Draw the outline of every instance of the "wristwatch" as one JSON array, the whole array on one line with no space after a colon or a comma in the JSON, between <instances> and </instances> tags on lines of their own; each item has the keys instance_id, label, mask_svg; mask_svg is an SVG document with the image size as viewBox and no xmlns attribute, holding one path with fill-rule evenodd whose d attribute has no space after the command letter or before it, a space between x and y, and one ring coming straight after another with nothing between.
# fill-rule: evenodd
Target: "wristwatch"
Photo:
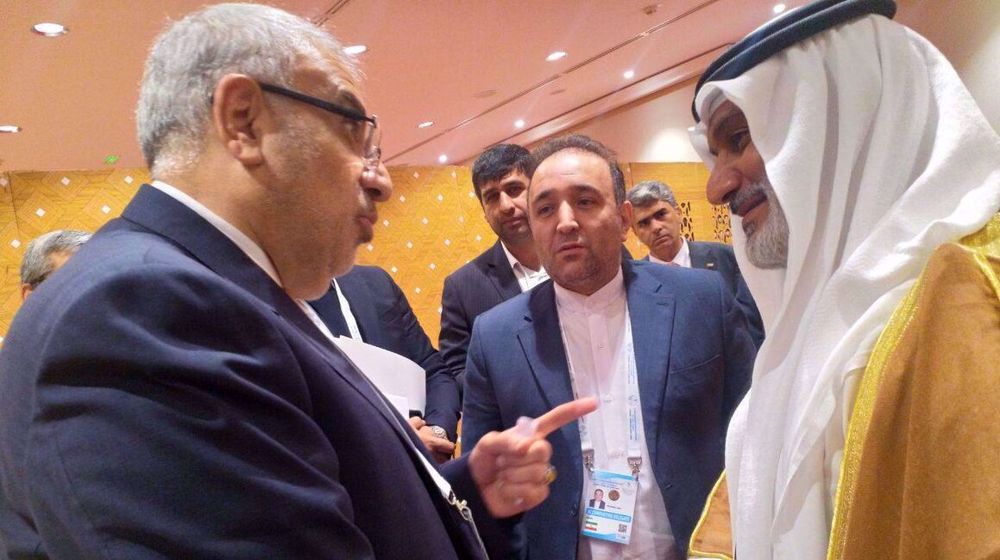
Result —
<instances>
[{"instance_id":1,"label":"wristwatch","mask_svg":"<svg viewBox=\"0 0 1000 560\"><path fill-rule=\"evenodd\" d=\"M445 429L439 426L428 426L434 436L434 437L447 440L448 439L448 435Z\"/></svg>"}]
</instances>

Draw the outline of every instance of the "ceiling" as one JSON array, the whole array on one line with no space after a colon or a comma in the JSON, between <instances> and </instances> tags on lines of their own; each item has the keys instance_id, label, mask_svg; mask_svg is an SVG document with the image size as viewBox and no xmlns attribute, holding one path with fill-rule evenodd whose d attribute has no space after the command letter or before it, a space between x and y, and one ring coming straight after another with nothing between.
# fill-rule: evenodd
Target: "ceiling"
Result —
<instances>
[{"instance_id":1,"label":"ceiling","mask_svg":"<svg viewBox=\"0 0 1000 560\"><path fill-rule=\"evenodd\" d=\"M772 17L775 0L278 0L272 3L325 26L345 44L367 44L369 48L359 59L367 78L364 92L369 110L378 115L383 129L383 154L388 165L436 165L443 153L451 164L468 161L489 145L503 141L528 144L697 76L722 49ZM0 171L144 166L135 138L133 110L147 49L164 24L202 6L205 0L0 0L0 19L4 38L0 45L0 123L22 126L18 134L0 134ZM32 24L53 20L69 27L69 34L47 39L30 31ZM559 61L546 62L546 56L557 49L569 53ZM424 120L436 123L427 129L416 128ZM109 154L119 157L115 164L104 163ZM517 119L526 121L523 129L514 128ZM635 73L630 80L622 75L627 69ZM789 8L806 2L785 1Z\"/></svg>"}]
</instances>

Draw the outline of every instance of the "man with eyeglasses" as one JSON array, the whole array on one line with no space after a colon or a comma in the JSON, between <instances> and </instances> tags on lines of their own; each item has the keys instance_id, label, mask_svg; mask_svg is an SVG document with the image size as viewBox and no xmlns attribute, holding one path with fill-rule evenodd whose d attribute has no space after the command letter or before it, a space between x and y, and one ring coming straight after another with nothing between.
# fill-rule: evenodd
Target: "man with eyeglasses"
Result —
<instances>
[{"instance_id":1,"label":"man with eyeglasses","mask_svg":"<svg viewBox=\"0 0 1000 560\"><path fill-rule=\"evenodd\" d=\"M335 39L314 24L273 8L246 4L222 4L203 9L170 26L153 46L141 87L137 120L142 147L155 180L139 190L120 218L109 223L33 297L15 319L0 355L0 539L9 558L484 558L514 552L498 548L508 519L542 502L554 477L546 435L597 407L593 400L568 403L514 430L486 435L475 451L438 469L408 424L333 342L333 337L305 301L324 294L332 278L351 268L357 245L371 239L376 203L388 199L392 188L380 158L378 121L367 115L358 90L358 72Z\"/></svg>"}]
</instances>

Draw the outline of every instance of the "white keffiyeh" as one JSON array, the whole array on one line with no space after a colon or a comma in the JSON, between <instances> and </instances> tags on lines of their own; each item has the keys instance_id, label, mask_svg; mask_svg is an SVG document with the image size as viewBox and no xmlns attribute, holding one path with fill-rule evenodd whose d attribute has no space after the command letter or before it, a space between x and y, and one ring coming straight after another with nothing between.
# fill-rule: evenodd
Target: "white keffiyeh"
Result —
<instances>
[{"instance_id":1,"label":"white keffiyeh","mask_svg":"<svg viewBox=\"0 0 1000 560\"><path fill-rule=\"evenodd\" d=\"M763 317L767 336L755 363L752 388L735 413L729 431L726 460L736 547L739 559L825 559L845 431L860 376L878 335L936 247L978 230L1000 209L1000 141L948 62L930 43L912 31L881 16L868 16L830 29L788 48L734 79L706 83L695 100L703 121L692 133L692 141L710 168L714 162L707 148L705 121L722 100L728 99L745 112L751 135L790 227L787 270L762 270L748 263L740 217L733 216L733 234L737 260Z\"/></svg>"}]
</instances>

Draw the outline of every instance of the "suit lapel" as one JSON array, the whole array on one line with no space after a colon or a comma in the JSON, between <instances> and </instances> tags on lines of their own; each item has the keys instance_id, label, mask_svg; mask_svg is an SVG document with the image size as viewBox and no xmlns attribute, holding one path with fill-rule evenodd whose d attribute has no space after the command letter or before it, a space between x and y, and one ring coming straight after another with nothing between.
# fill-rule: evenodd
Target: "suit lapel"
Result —
<instances>
[{"instance_id":1,"label":"suit lapel","mask_svg":"<svg viewBox=\"0 0 1000 560\"><path fill-rule=\"evenodd\" d=\"M493 273L489 277L502 301L505 301L514 297L521 293L521 289L511 267L501 243L502 242L498 240L491 250L491 259L487 263Z\"/></svg>"},{"instance_id":2,"label":"suit lapel","mask_svg":"<svg viewBox=\"0 0 1000 560\"><path fill-rule=\"evenodd\" d=\"M708 247L699 243L688 241L689 254L692 268L703 269L716 270L718 265L716 261Z\"/></svg>"},{"instance_id":3,"label":"suit lapel","mask_svg":"<svg viewBox=\"0 0 1000 560\"><path fill-rule=\"evenodd\" d=\"M338 283L350 305L351 311L355 318L365 343L381 347L387 347L381 327L381 323L373 294L362 276L349 273L338 279Z\"/></svg>"},{"instance_id":4,"label":"suit lapel","mask_svg":"<svg viewBox=\"0 0 1000 560\"><path fill-rule=\"evenodd\" d=\"M661 283L643 272L641 268L625 263L623 267L635 358L639 382L640 397L647 448L651 457L657 457L656 445L659 440L660 417L668 376L672 330L675 311L674 298Z\"/></svg>"},{"instance_id":5,"label":"suit lapel","mask_svg":"<svg viewBox=\"0 0 1000 560\"><path fill-rule=\"evenodd\" d=\"M532 291L529 301L529 311L522 326L518 331L517 336L536 381L549 408L574 400L555 302L552 282L546 282Z\"/></svg>"},{"instance_id":6,"label":"suit lapel","mask_svg":"<svg viewBox=\"0 0 1000 560\"><path fill-rule=\"evenodd\" d=\"M335 372L346 381L379 411L401 437L409 438L394 413L386 408L386 402L377 394L375 389L349 360L315 325L292 298L224 234L182 203L153 187L143 185L123 212L121 217L154 232L178 245L215 273L239 286L272 308L274 313L293 325L307 337Z\"/></svg>"}]
</instances>

